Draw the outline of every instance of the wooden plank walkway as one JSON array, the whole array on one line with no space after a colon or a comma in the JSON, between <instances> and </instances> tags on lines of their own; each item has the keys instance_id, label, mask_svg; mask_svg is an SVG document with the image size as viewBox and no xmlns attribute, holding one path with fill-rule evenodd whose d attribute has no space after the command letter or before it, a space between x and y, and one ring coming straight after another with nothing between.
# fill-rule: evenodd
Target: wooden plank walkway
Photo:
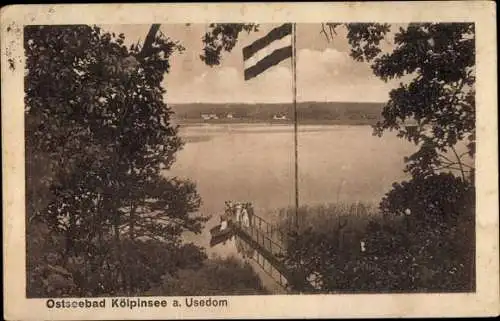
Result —
<instances>
[{"instance_id":1,"label":"wooden plank walkway","mask_svg":"<svg viewBox=\"0 0 500 321\"><path fill-rule=\"evenodd\" d=\"M288 285L294 283L294 287L298 287L304 289L311 289L312 285L304 279L299 281L292 271L284 265L281 259L285 253L284 242L286 235L283 231L279 230L259 216L253 215L249 226L244 226L240 223L233 223L233 228L236 236L241 238L245 242L257 253L256 257L254 258L264 271L283 287L288 289Z\"/></svg>"}]
</instances>

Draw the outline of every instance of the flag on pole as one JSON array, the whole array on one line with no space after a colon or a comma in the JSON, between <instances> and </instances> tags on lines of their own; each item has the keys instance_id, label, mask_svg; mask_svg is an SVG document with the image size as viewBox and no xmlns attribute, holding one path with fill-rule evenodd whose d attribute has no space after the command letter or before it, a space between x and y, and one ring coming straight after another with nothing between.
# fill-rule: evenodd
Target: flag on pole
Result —
<instances>
[{"instance_id":1,"label":"flag on pole","mask_svg":"<svg viewBox=\"0 0 500 321\"><path fill-rule=\"evenodd\" d=\"M288 58L292 57L292 23L286 23L273 29L265 36L257 40L243 49L243 57L245 66L244 75L245 80L248 80L257 76L269 68Z\"/></svg>"},{"instance_id":2,"label":"flag on pole","mask_svg":"<svg viewBox=\"0 0 500 321\"><path fill-rule=\"evenodd\" d=\"M296 228L298 231L299 188L298 185L298 136L297 107L296 100L297 96L296 75L296 23L286 23L273 29L265 36L255 41L248 46L243 48L243 57L245 66L244 73L245 80L252 79L271 67L288 58L292 58L292 86L294 121L294 145L295 167L295 200Z\"/></svg>"}]
</instances>

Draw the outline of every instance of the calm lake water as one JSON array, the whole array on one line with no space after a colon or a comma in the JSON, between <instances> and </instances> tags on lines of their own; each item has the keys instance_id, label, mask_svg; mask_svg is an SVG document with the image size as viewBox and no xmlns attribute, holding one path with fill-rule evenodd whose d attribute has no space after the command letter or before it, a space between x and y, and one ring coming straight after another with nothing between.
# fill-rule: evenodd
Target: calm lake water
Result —
<instances>
[{"instance_id":1,"label":"calm lake water","mask_svg":"<svg viewBox=\"0 0 500 321\"><path fill-rule=\"evenodd\" d=\"M234 247L229 244L225 246L208 247L210 237L208 230L219 222L218 215L224 211L224 200L251 201L259 216L284 207L293 206L295 194L294 183L294 145L292 125L242 124L232 124L216 125L205 125L181 127L180 134L186 142L183 150L178 153L176 162L167 174L191 179L196 183L203 202L199 212L213 216L202 235L187 235L186 239L207 247L208 253L216 253L221 255L234 253ZM308 125L299 127L299 203L308 205L340 201L359 201L377 203L394 181L398 181L407 177L403 172L403 157L415 150L414 146L389 133L381 138L372 136L372 128L368 126Z\"/></svg>"}]
</instances>

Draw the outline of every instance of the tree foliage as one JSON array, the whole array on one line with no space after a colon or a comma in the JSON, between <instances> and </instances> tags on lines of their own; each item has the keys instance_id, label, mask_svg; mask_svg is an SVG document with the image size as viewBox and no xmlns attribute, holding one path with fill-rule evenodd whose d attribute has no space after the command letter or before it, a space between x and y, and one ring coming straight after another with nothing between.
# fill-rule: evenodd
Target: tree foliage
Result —
<instances>
[{"instance_id":1,"label":"tree foliage","mask_svg":"<svg viewBox=\"0 0 500 321\"><path fill-rule=\"evenodd\" d=\"M98 27L77 26L30 26L25 28L26 73L25 92L26 145L28 184L28 222L44 223L49 235L57 241L53 248L58 259L58 266L67 270L73 261L81 262L82 266L76 270L81 276L73 279L80 295L115 292L121 289L130 293L144 289L145 281L127 282L137 271L128 268L126 262L151 246L164 247L162 258L168 253L180 255L180 234L186 231L200 232L204 218L192 216L201 203L193 182L164 177L165 170L169 169L182 145L175 126L170 123L171 110L163 101L164 90L160 84L170 67L168 59L173 52L184 49L166 36L157 36L153 25L142 49L137 44L126 48L123 34L117 35L104 32ZM28 247L28 270L37 270L30 261L34 256L48 253L34 253L32 248Z\"/></svg>"},{"instance_id":2,"label":"tree foliage","mask_svg":"<svg viewBox=\"0 0 500 321\"><path fill-rule=\"evenodd\" d=\"M381 51L379 46L380 42L390 30L390 24L370 23L322 23L320 33L324 34L327 41L333 41L336 34L336 29L340 26L344 26L347 30L347 35L349 43L351 47L350 55L356 60L361 61L370 60L377 56ZM208 66L220 65L222 52L231 52L237 42L241 32L246 31L247 33L259 31L259 24L251 23L244 24L240 23L220 23L218 24L212 23L203 38L204 52L200 57Z\"/></svg>"},{"instance_id":3,"label":"tree foliage","mask_svg":"<svg viewBox=\"0 0 500 321\"><path fill-rule=\"evenodd\" d=\"M385 195L380 204L381 213L384 215L394 215L399 216L412 215L422 221L430 220L432 223L455 224L460 216L466 216L471 217L474 210L475 202L475 189L467 182L448 173L440 173L440 174L423 177L418 177L411 180L398 183L394 183L392 189Z\"/></svg>"},{"instance_id":4,"label":"tree foliage","mask_svg":"<svg viewBox=\"0 0 500 321\"><path fill-rule=\"evenodd\" d=\"M378 23L323 23L322 26L321 32L325 37L328 42L334 41L337 28L342 26L346 28L347 34L347 39L350 46L350 55L354 60L362 62L371 60L381 53L380 42L385 38L391 27L386 23L382 24Z\"/></svg>"},{"instance_id":5,"label":"tree foliage","mask_svg":"<svg viewBox=\"0 0 500 321\"><path fill-rule=\"evenodd\" d=\"M444 169L458 167L463 179L472 177L474 168L464 164L462 157L466 154L473 158L475 151L475 46L474 25L469 23L429 23L425 24L411 24L405 29L401 28L395 36L396 47L392 52L376 58L372 66L375 74L384 80L410 75L412 79L409 83L400 85L390 92L390 98L382 113L384 119L376 125L376 133L380 134L385 130L397 130L399 136L420 145L418 151L407 159L407 168L413 176L430 175ZM464 140L467 140L467 152L459 155L455 146ZM415 119L416 127L410 128L401 124L408 119ZM454 155L454 160L450 160L446 155L450 150Z\"/></svg>"},{"instance_id":6,"label":"tree foliage","mask_svg":"<svg viewBox=\"0 0 500 321\"><path fill-rule=\"evenodd\" d=\"M245 31L248 33L258 31L258 25L253 23L244 24L238 23L211 23L209 26L209 30L204 36L202 40L204 45L203 53L199 58L209 66L219 65L221 61L221 55L223 51L229 52L233 49L237 42L240 32Z\"/></svg>"},{"instance_id":7,"label":"tree foliage","mask_svg":"<svg viewBox=\"0 0 500 321\"><path fill-rule=\"evenodd\" d=\"M208 260L202 265L182 269L175 274L166 274L159 285L152 289L148 294L155 295L163 295L168 292L173 295L188 296L226 295L239 295L262 294L268 294L262 285L259 277L248 263L243 263L238 259L234 257L222 258L216 257Z\"/></svg>"},{"instance_id":8,"label":"tree foliage","mask_svg":"<svg viewBox=\"0 0 500 321\"><path fill-rule=\"evenodd\" d=\"M417 292L458 292L473 291L475 287L475 234L474 230L475 190L469 183L448 173L415 178L401 183L395 183L393 188L382 200L380 206L381 213L359 218L369 222L360 229L353 229L353 221L347 221L346 229L353 232L342 235L341 230L332 226L325 228L326 220L316 220L311 227L291 234L286 240L287 251L283 261L287 267L310 281L313 287L300 290L308 292L331 293L340 292L344 293ZM337 241L339 236L344 237L342 242Z\"/></svg>"}]
</instances>

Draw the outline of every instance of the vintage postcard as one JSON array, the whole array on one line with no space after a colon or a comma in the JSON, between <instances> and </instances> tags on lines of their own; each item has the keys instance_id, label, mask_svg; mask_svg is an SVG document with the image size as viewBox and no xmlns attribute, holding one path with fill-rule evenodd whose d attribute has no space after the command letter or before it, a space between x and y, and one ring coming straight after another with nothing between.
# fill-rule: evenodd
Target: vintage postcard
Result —
<instances>
[{"instance_id":1,"label":"vintage postcard","mask_svg":"<svg viewBox=\"0 0 500 321\"><path fill-rule=\"evenodd\" d=\"M172 319L493 316L499 314L498 176L495 3L483 1L299 3L35 5L3 7L1 12L2 120L4 273L4 318L9 320Z\"/></svg>"}]
</instances>

